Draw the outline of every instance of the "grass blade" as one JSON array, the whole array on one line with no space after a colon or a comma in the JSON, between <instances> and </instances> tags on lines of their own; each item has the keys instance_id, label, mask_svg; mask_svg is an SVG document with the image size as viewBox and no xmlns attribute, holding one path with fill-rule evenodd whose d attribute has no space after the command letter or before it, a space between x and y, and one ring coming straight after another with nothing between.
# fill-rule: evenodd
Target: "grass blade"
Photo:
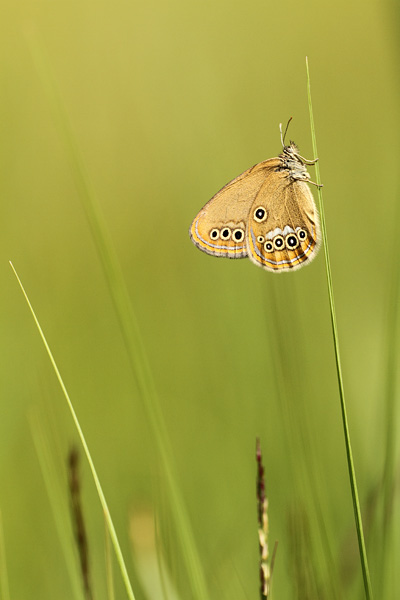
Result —
<instances>
[{"instance_id":1,"label":"grass blade","mask_svg":"<svg viewBox=\"0 0 400 600\"><path fill-rule=\"evenodd\" d=\"M10 600L9 588L8 583L8 576L6 560L5 549L5 545L3 529L3 525L2 516L0 510L0 584L1 596L2 600Z\"/></svg>"},{"instance_id":2,"label":"grass blade","mask_svg":"<svg viewBox=\"0 0 400 600\"><path fill-rule=\"evenodd\" d=\"M60 457L61 452L58 446L58 440L48 435L54 425L48 417L52 407L45 405L45 417L37 406L29 415L29 421L31 433L38 461L40 466L56 529L62 550L71 586L71 598L84 600L84 596L80 578L76 565L75 549L70 542L71 527L68 501L65 491L65 481L60 481L59 475L64 465Z\"/></svg>"},{"instance_id":3,"label":"grass blade","mask_svg":"<svg viewBox=\"0 0 400 600\"><path fill-rule=\"evenodd\" d=\"M56 375L69 408L79 436L90 467L103 510L104 514L121 571L129 600L136 600L132 589L124 560L115 529L101 485L87 444L82 430L68 393L56 363L39 322L25 290L19 277L11 261L9 261L30 310Z\"/></svg>"},{"instance_id":4,"label":"grass blade","mask_svg":"<svg viewBox=\"0 0 400 600\"><path fill-rule=\"evenodd\" d=\"M78 552L81 578L84 595L86 600L93 600L94 596L92 584L89 555L89 545L83 508L81 494L81 479L79 466L80 456L77 448L73 446L70 451L68 458L68 476L71 516L73 528L75 536L75 541Z\"/></svg>"},{"instance_id":5,"label":"grass blade","mask_svg":"<svg viewBox=\"0 0 400 600\"><path fill-rule=\"evenodd\" d=\"M172 449L162 412L151 369L119 261L87 172L66 111L51 74L46 55L41 49L37 39L31 39L31 51L37 69L49 99L52 111L64 144L78 191L96 247L120 326L132 372L136 381L153 435L154 443L158 450L164 473L175 525L182 549L182 557L193 588L193 598L203 600L208 597L207 588L196 546L189 517L178 485Z\"/></svg>"},{"instance_id":6,"label":"grass blade","mask_svg":"<svg viewBox=\"0 0 400 600\"><path fill-rule=\"evenodd\" d=\"M396 455L397 417L397 388L398 384L397 377L399 360L400 292L400 275L399 260L393 262L389 303L387 309L385 357L386 371L384 401L385 417L385 449L383 475L383 510L381 527L382 531L382 537L380 559L380 567L381 589L385 598L386 585L390 589L388 585L387 576L390 572L388 568L390 563L390 548L395 535L393 524L397 473L396 472ZM400 205L397 201L393 223L396 228L400 218ZM393 248L393 256L397 256L397 248ZM395 235L392 241L395 245Z\"/></svg>"},{"instance_id":7,"label":"grass blade","mask_svg":"<svg viewBox=\"0 0 400 600\"><path fill-rule=\"evenodd\" d=\"M107 600L115 600L114 583L113 569L112 558L112 552L111 548L110 537L106 521L105 524L105 560L106 570L107 592Z\"/></svg>"},{"instance_id":8,"label":"grass blade","mask_svg":"<svg viewBox=\"0 0 400 600\"><path fill-rule=\"evenodd\" d=\"M337 329L332 277L329 256L326 226L321 188L318 189L321 230L325 253L325 261L328 291L331 320L338 384L342 419L349 476L357 535L365 592L365 596L367 600L372 600L373 597L365 545L361 513L356 480L347 415L339 346L339 341ZM312 105L310 78L308 59L306 56L307 84L309 109L314 157L318 157ZM317 161L315 168L317 183L320 184L320 179L319 166Z\"/></svg>"}]
</instances>

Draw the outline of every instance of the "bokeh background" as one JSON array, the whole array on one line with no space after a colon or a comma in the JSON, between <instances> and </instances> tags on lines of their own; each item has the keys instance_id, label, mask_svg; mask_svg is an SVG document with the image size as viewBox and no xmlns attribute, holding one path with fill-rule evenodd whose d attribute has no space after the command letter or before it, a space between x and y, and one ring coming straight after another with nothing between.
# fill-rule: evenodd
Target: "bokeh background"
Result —
<instances>
[{"instance_id":1,"label":"bokeh background","mask_svg":"<svg viewBox=\"0 0 400 600\"><path fill-rule=\"evenodd\" d=\"M379 513L376 500L383 471L386 439L386 395L389 339L395 327L390 306L395 297L398 257L396 208L399 190L399 92L398 23L394 5L378 1L285 3L169 0L100 2L3 0L0 10L0 141L1 313L0 504L11 598L76 598L56 521L69 522L65 456L77 437L57 381L8 261L12 260L26 288L53 351L89 443L132 576L135 571L129 536L129 515L168 514L154 441L128 362L122 335L76 184L63 127L68 123L120 262L149 359L174 454L180 489L189 515L211 599L258 598L258 545L255 503L255 437L261 436L270 508L270 545L279 540L273 583L276 598L360 598L362 592L336 378L323 253L307 268L282 276L262 271L246 260L234 261L213 258L198 251L189 241L188 228L197 211L225 183L255 163L280 153L279 124L293 116L289 137L295 140L304 156L313 158L307 100L305 58L309 57L318 147L351 434L374 587L380 587ZM89 469L82 463L83 493L96 598L106 598L104 567L104 523ZM166 559L178 598L193 598L172 523L161 523ZM385 598L395 598L400 590L394 567L398 556L398 514L393 513L393 540L388 546ZM46 483L37 440L44 440L56 467ZM47 88L43 70L62 98L61 122ZM126 594L116 569L117 598ZM59 502L48 492L60 490ZM391 421L399 426L395 409ZM37 56L44 57L41 72Z\"/></svg>"}]
</instances>

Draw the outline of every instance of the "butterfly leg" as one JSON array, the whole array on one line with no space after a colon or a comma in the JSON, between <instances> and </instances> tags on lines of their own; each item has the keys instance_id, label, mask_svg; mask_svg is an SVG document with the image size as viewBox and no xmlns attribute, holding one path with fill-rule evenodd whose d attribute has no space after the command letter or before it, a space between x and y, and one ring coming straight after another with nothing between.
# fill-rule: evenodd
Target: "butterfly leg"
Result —
<instances>
[{"instance_id":1,"label":"butterfly leg","mask_svg":"<svg viewBox=\"0 0 400 600\"><path fill-rule=\"evenodd\" d=\"M308 160L303 157L299 155L299 157L303 162L305 164L310 165L314 165L320 159L316 158L311 160Z\"/></svg>"},{"instance_id":2,"label":"butterfly leg","mask_svg":"<svg viewBox=\"0 0 400 600\"><path fill-rule=\"evenodd\" d=\"M309 180L308 179L307 183L314 185L318 188L322 188L323 186L323 184L319 184L315 182L313 182Z\"/></svg>"}]
</instances>

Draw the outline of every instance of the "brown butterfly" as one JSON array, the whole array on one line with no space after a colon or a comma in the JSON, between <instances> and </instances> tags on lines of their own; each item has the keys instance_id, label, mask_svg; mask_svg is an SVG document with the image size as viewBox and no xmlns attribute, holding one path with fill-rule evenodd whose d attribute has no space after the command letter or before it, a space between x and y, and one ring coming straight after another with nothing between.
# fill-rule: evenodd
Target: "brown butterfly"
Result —
<instances>
[{"instance_id":1,"label":"brown butterfly","mask_svg":"<svg viewBox=\"0 0 400 600\"><path fill-rule=\"evenodd\" d=\"M211 255L232 258L243 258L248 257L256 264L270 271L279 272L297 269L308 263L316 256L320 243L319 219L313 196L307 183L319 185L311 181L305 165L314 165L318 159L307 160L300 156L297 146L291 140L287 147L283 142L291 119L290 118L283 136L280 124L282 152L278 157L266 160L247 170L222 188L203 208L193 220L189 233L194 244L201 250Z\"/></svg>"}]
</instances>

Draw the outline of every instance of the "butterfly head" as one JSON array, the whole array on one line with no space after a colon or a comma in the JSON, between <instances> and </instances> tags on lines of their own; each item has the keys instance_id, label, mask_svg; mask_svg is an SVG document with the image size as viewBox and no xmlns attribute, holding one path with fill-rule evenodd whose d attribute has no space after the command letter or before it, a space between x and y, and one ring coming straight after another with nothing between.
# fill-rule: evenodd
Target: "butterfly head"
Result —
<instances>
[{"instance_id":1,"label":"butterfly head","mask_svg":"<svg viewBox=\"0 0 400 600\"><path fill-rule=\"evenodd\" d=\"M302 162L299 154L299 150L296 144L292 141L290 141L289 145L285 146L283 146L283 149L282 156L294 159L300 161L298 162Z\"/></svg>"}]
</instances>

